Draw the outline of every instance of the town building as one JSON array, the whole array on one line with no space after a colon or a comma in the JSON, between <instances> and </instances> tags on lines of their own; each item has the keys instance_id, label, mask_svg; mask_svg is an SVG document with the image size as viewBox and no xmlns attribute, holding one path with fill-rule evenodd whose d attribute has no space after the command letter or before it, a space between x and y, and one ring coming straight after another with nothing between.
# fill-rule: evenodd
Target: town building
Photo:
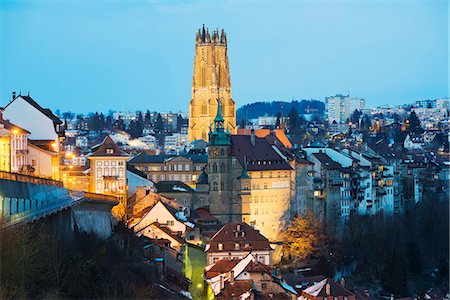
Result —
<instances>
[{"instance_id":1,"label":"town building","mask_svg":"<svg viewBox=\"0 0 450 300\"><path fill-rule=\"evenodd\" d=\"M11 145L11 150L15 153L12 157L11 171L18 172L25 166L24 172L31 173L36 176L47 177L54 179L59 179L59 154L62 141L65 135L61 120L52 113L50 109L43 108L33 99L29 96L17 96L14 92L12 101L5 106L2 116L5 120L7 119L24 129L22 130L13 131L13 140L18 140ZM29 134L24 134L26 130ZM13 157L17 155L17 158Z\"/></svg>"},{"instance_id":2,"label":"town building","mask_svg":"<svg viewBox=\"0 0 450 300\"><path fill-rule=\"evenodd\" d=\"M356 109L360 110L365 108L365 99L359 98L355 98L339 94L338 95L325 98L325 117L329 124L332 124L334 121L338 124L346 124L347 120L353 113Z\"/></svg>"},{"instance_id":3,"label":"town building","mask_svg":"<svg viewBox=\"0 0 450 300\"><path fill-rule=\"evenodd\" d=\"M60 144L64 135L64 130L62 126L62 122L58 117L54 115L50 109L42 108L34 99L29 96L19 95L16 97L14 92L13 94L13 99L5 106L3 114L4 119L7 119L30 132L29 139L33 141L37 141L41 144L45 142L52 151L59 152Z\"/></svg>"},{"instance_id":4,"label":"town building","mask_svg":"<svg viewBox=\"0 0 450 300\"><path fill-rule=\"evenodd\" d=\"M244 258L237 260L220 260L213 264L206 267L203 277L214 295L214 299L287 299L285 300L297 299L297 293L295 289L280 278L273 275L273 270L271 267L259 262L253 254L249 253Z\"/></svg>"},{"instance_id":5,"label":"town building","mask_svg":"<svg viewBox=\"0 0 450 300\"><path fill-rule=\"evenodd\" d=\"M160 181L181 181L193 187L197 182L200 174L207 163L207 154L166 155L162 154L158 155L153 155L142 152L129 161L129 164L146 174L148 179L149 179L156 183Z\"/></svg>"},{"instance_id":6,"label":"town building","mask_svg":"<svg viewBox=\"0 0 450 300\"><path fill-rule=\"evenodd\" d=\"M232 222L226 224L214 235L206 246L205 250L207 257L207 264L210 265L220 260L239 260L245 258L248 254L252 254L256 259L259 262L266 265L272 265L272 256L273 250L268 239L255 229L246 223L242 222Z\"/></svg>"},{"instance_id":7,"label":"town building","mask_svg":"<svg viewBox=\"0 0 450 300\"><path fill-rule=\"evenodd\" d=\"M283 153L286 149L281 142L273 135L269 135L263 138L259 138L253 133L249 135L232 135L224 127L224 121L219 106L213 129L209 134L208 163L196 186L196 196L198 200L194 202L194 207L209 206L211 213L222 222L245 222L253 226L271 240L277 240L279 232L291 218L291 211L293 191L294 170L289 160Z\"/></svg>"},{"instance_id":8,"label":"town building","mask_svg":"<svg viewBox=\"0 0 450 300\"><path fill-rule=\"evenodd\" d=\"M164 150L168 153L173 152L178 153L183 150L187 149L188 144L187 140L188 136L184 134L174 133L175 134L165 136L164 143Z\"/></svg>"},{"instance_id":9,"label":"town building","mask_svg":"<svg viewBox=\"0 0 450 300\"><path fill-rule=\"evenodd\" d=\"M347 289L341 285L328 278L326 278L321 281L303 290L301 296L298 298L301 300L320 300L333 299L352 300L356 300L355 294Z\"/></svg>"},{"instance_id":10,"label":"town building","mask_svg":"<svg viewBox=\"0 0 450 300\"><path fill-rule=\"evenodd\" d=\"M107 136L88 158L90 162L90 191L92 192L116 196L122 200L126 199L127 192L126 189L127 181L126 162L129 157L126 153L123 152L111 138L112 137Z\"/></svg>"},{"instance_id":11,"label":"town building","mask_svg":"<svg viewBox=\"0 0 450 300\"><path fill-rule=\"evenodd\" d=\"M227 38L223 28L220 34L217 29L210 34L208 30L204 27L197 32L196 40L192 89L192 98L189 105L189 119L188 142L201 139L207 141L210 128L216 113L218 104L215 99L221 98L221 109L223 113L225 126L231 133L235 133L236 129L236 107L231 95L231 87L227 47Z\"/></svg>"}]
</instances>

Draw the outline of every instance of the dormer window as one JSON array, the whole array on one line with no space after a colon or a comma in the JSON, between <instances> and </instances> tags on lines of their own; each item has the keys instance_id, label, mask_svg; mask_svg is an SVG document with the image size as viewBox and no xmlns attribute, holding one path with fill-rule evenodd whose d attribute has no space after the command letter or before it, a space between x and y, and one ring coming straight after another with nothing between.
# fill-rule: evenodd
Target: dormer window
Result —
<instances>
[{"instance_id":1,"label":"dormer window","mask_svg":"<svg viewBox=\"0 0 450 300\"><path fill-rule=\"evenodd\" d=\"M235 250L239 250L240 248L240 247L239 243L235 243L234 248Z\"/></svg>"},{"instance_id":2,"label":"dormer window","mask_svg":"<svg viewBox=\"0 0 450 300\"><path fill-rule=\"evenodd\" d=\"M218 244L218 250L221 251L223 250L223 244Z\"/></svg>"},{"instance_id":3,"label":"dormer window","mask_svg":"<svg viewBox=\"0 0 450 300\"><path fill-rule=\"evenodd\" d=\"M106 148L106 153L109 154L114 154L114 149L112 148Z\"/></svg>"}]
</instances>

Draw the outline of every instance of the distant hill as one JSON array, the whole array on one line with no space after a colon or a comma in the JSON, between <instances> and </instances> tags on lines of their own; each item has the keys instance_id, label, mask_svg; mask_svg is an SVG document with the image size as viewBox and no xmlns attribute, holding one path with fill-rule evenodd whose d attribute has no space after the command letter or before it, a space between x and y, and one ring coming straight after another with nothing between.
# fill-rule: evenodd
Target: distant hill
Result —
<instances>
[{"instance_id":1,"label":"distant hill","mask_svg":"<svg viewBox=\"0 0 450 300\"><path fill-rule=\"evenodd\" d=\"M301 114L307 113L308 108L312 114L313 113L324 114L325 105L323 101L315 100L311 100L300 100L302 101L294 100L289 102L283 101L261 102L256 102L244 105L237 110L237 122L243 118L248 120L251 119L266 115L269 116L276 116L277 113L282 111L283 115L287 115L291 111L292 107L295 107L297 111Z\"/></svg>"}]
</instances>

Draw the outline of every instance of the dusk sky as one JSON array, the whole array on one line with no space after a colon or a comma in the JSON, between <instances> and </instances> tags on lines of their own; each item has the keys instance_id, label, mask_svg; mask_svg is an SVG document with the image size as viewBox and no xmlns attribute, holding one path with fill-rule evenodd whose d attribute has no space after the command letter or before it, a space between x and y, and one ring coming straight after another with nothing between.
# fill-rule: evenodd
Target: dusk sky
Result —
<instances>
[{"instance_id":1,"label":"dusk sky","mask_svg":"<svg viewBox=\"0 0 450 300\"><path fill-rule=\"evenodd\" d=\"M250 102L261 101L301 99L322 99L326 96L342 93L365 98L368 106L409 103L419 99L434 99L449 96L448 27L448 0L394 1L232 1L223 2L209 1L9 1L1 0L0 5L0 43L1 47L0 74L0 106L5 106L10 99L12 91L28 93L43 106L55 110L80 112L118 110L187 111L190 99L196 31L204 24L211 29L224 28L227 34L233 98L238 107Z\"/></svg>"}]
</instances>

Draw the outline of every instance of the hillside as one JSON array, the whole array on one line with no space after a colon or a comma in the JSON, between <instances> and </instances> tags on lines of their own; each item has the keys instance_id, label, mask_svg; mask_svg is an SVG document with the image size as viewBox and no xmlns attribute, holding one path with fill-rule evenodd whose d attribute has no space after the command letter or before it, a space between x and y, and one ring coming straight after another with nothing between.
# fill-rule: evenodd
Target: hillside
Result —
<instances>
[{"instance_id":1,"label":"hillside","mask_svg":"<svg viewBox=\"0 0 450 300\"><path fill-rule=\"evenodd\" d=\"M237 113L237 121L243 119L250 119L265 115L270 116L275 116L278 112L282 112L286 116L294 106L300 114L307 113L304 111L310 109L312 113L316 113L323 114L325 106L323 101L315 100L311 100L300 100L302 101L294 100L289 102L283 101L259 102L250 103L238 108Z\"/></svg>"}]
</instances>

